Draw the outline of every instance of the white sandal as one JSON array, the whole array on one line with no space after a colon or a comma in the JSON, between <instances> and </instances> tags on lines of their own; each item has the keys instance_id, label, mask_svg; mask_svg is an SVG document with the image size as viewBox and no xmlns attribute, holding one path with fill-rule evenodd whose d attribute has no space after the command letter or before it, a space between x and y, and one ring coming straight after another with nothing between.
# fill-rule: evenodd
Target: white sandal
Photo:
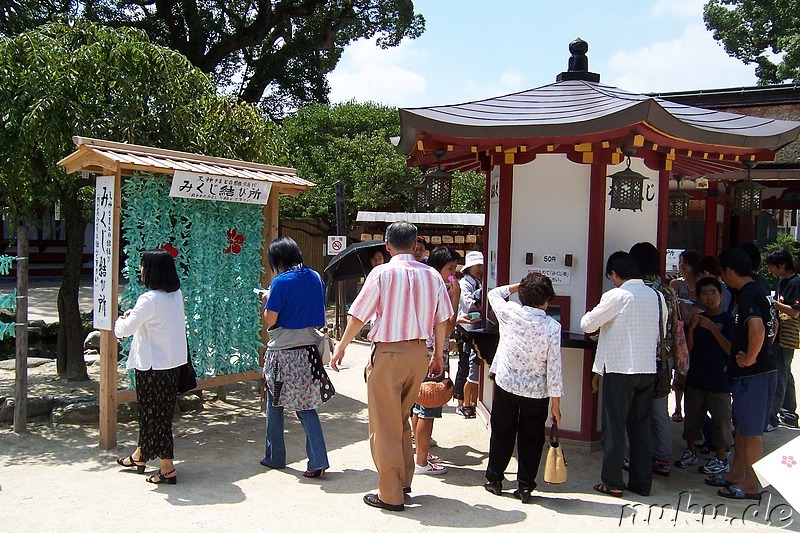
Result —
<instances>
[{"instance_id":1,"label":"white sandal","mask_svg":"<svg viewBox=\"0 0 800 533\"><path fill-rule=\"evenodd\" d=\"M420 466L415 464L415 474L432 475L439 475L443 474L447 472L447 468L443 466L437 464L427 463L426 466Z\"/></svg>"}]
</instances>

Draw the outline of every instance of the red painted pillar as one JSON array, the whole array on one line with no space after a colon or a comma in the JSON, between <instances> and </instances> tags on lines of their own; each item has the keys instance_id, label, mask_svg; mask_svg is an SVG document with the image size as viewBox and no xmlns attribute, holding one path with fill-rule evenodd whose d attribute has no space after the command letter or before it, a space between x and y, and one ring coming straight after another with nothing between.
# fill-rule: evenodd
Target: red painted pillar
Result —
<instances>
[{"instance_id":1,"label":"red painted pillar","mask_svg":"<svg viewBox=\"0 0 800 533\"><path fill-rule=\"evenodd\" d=\"M718 252L717 245L717 226L718 184L715 180L709 182L705 202L705 228L704 251L705 255L711 255L716 256Z\"/></svg>"},{"instance_id":2,"label":"red painted pillar","mask_svg":"<svg viewBox=\"0 0 800 533\"><path fill-rule=\"evenodd\" d=\"M587 254L586 311L592 309L599 301L602 294L602 287L605 269L604 261L605 243L604 245L605 229L606 199L607 195L606 184L607 165L605 161L591 164L589 211L589 224Z\"/></svg>"},{"instance_id":3,"label":"red painted pillar","mask_svg":"<svg viewBox=\"0 0 800 533\"><path fill-rule=\"evenodd\" d=\"M660 170L658 176L658 195L657 218L657 234L656 247L659 254L662 274L666 264L666 253L668 237L669 217L668 213L669 195L670 171Z\"/></svg>"},{"instance_id":4,"label":"red painted pillar","mask_svg":"<svg viewBox=\"0 0 800 533\"><path fill-rule=\"evenodd\" d=\"M510 251L512 219L513 177L513 165L502 163L500 166L500 197L498 217L497 269L497 282L498 286L509 284L510 270Z\"/></svg>"}]
</instances>

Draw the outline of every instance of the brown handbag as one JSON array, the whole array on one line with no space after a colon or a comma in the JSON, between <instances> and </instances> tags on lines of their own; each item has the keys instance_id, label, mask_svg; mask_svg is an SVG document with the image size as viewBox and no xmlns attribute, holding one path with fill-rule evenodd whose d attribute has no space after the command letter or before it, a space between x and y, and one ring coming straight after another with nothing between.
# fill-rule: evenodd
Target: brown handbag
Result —
<instances>
[{"instance_id":1,"label":"brown handbag","mask_svg":"<svg viewBox=\"0 0 800 533\"><path fill-rule=\"evenodd\" d=\"M426 381L421 384L416 404L426 408L432 408L441 407L449 402L453 395L454 387L452 380L445 374L445 378L441 381Z\"/></svg>"},{"instance_id":2,"label":"brown handbag","mask_svg":"<svg viewBox=\"0 0 800 533\"><path fill-rule=\"evenodd\" d=\"M558 429L557 424L553 421L550 431L549 447L547 455L544 476L544 481L551 484L564 484L567 480L567 464L558 437Z\"/></svg>"}]
</instances>

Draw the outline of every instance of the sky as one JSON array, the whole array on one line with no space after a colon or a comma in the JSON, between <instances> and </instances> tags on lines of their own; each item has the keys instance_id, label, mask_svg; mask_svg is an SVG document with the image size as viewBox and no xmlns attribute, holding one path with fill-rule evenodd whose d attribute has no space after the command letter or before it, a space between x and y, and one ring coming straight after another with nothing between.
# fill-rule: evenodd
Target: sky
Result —
<instances>
[{"instance_id":1,"label":"sky","mask_svg":"<svg viewBox=\"0 0 800 533\"><path fill-rule=\"evenodd\" d=\"M405 39L398 47L382 50L373 41L363 40L349 45L336 69L329 75L331 103L353 100L360 102L370 101L397 107L420 107L467 102L522 91L555 82L556 75L567 68L569 42L579 37L588 42L589 71L601 74L600 82L633 92L659 92L737 87L756 85L755 68L729 56L705 27L702 14L704 0L569 0L414 0L415 10L426 18L426 31L416 40Z\"/></svg>"}]
</instances>

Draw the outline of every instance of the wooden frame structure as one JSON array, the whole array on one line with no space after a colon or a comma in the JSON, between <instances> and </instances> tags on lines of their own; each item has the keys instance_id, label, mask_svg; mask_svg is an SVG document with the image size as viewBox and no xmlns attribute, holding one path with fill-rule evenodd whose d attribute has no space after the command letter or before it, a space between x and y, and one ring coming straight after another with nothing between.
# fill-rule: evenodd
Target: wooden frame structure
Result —
<instances>
[{"instance_id":1,"label":"wooden frame structure","mask_svg":"<svg viewBox=\"0 0 800 533\"><path fill-rule=\"evenodd\" d=\"M262 286L267 286L271 280L266 253L268 243L278 237L279 213L279 195L296 195L309 190L314 184L298 177L294 169L155 148L75 136L76 151L58 162L68 173L87 171L96 174L114 176L114 201L112 227L111 302L118 302L121 192L122 180L132 176L134 172L151 172L164 175L172 175L178 170L252 180L267 181L272 184L267 204L263 207L264 223L262 230ZM117 406L136 400L135 390L117 390L117 366L118 344L112 330L101 330L100 369L100 448L109 449L117 445ZM257 370L243 373L224 375L198 381L198 390L249 380L258 379L262 376ZM117 305L111 305L111 324L117 319ZM262 327L262 340L266 344L266 329Z\"/></svg>"}]
</instances>

